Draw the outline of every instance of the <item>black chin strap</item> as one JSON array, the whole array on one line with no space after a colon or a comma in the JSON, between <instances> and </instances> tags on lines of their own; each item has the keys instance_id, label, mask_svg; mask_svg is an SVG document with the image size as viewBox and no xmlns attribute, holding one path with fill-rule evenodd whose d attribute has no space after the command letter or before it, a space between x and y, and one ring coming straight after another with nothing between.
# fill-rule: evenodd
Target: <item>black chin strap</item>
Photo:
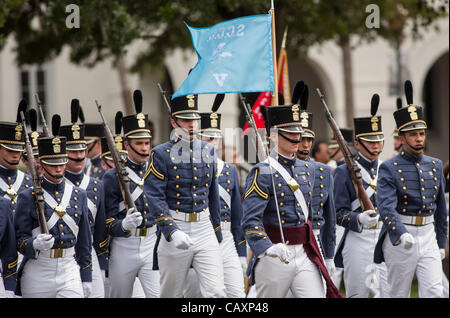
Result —
<instances>
[{"instance_id":1,"label":"black chin strap","mask_svg":"<svg viewBox=\"0 0 450 318\"><path fill-rule=\"evenodd\" d=\"M184 128L179 125L177 121L177 118L175 117L173 117L175 123L178 128L179 128L185 133L191 136L196 135L196 132L190 132Z\"/></svg>"},{"instance_id":2,"label":"black chin strap","mask_svg":"<svg viewBox=\"0 0 450 318\"><path fill-rule=\"evenodd\" d=\"M64 173L63 175L54 175L51 173L42 165L43 170L46 170L44 171L53 178L55 179L59 179L58 180L63 178L64 177Z\"/></svg>"},{"instance_id":3,"label":"black chin strap","mask_svg":"<svg viewBox=\"0 0 450 318\"><path fill-rule=\"evenodd\" d=\"M305 156L308 156L309 155L309 151L298 150L298 154Z\"/></svg>"},{"instance_id":4,"label":"black chin strap","mask_svg":"<svg viewBox=\"0 0 450 318\"><path fill-rule=\"evenodd\" d=\"M111 169L115 168L114 167L110 165L107 161L107 159L104 159L103 162Z\"/></svg>"},{"instance_id":5,"label":"black chin strap","mask_svg":"<svg viewBox=\"0 0 450 318\"><path fill-rule=\"evenodd\" d=\"M416 151L420 151L424 149L424 146L419 147L415 147L409 144L406 140L405 138L405 140L406 144L411 148Z\"/></svg>"},{"instance_id":6,"label":"black chin strap","mask_svg":"<svg viewBox=\"0 0 450 318\"><path fill-rule=\"evenodd\" d=\"M290 142L293 143L297 144L301 142L301 137L300 140L294 140L289 138L284 135L279 131L278 134L285 139Z\"/></svg>"},{"instance_id":7,"label":"black chin strap","mask_svg":"<svg viewBox=\"0 0 450 318\"><path fill-rule=\"evenodd\" d=\"M375 154L370 151L369 150L361 141L359 138L357 140L362 147L372 156L378 156L382 153L382 149L378 154ZM383 142L383 147L384 145L384 140Z\"/></svg>"},{"instance_id":8,"label":"black chin strap","mask_svg":"<svg viewBox=\"0 0 450 318\"><path fill-rule=\"evenodd\" d=\"M329 157L332 159L333 159L339 151L340 150L339 146L336 151Z\"/></svg>"},{"instance_id":9,"label":"black chin strap","mask_svg":"<svg viewBox=\"0 0 450 318\"><path fill-rule=\"evenodd\" d=\"M135 150L129 141L128 144L132 151L138 155L142 157L147 157L150 155L148 154L138 152L136 149Z\"/></svg>"},{"instance_id":10,"label":"black chin strap","mask_svg":"<svg viewBox=\"0 0 450 318\"><path fill-rule=\"evenodd\" d=\"M6 162L10 165L19 165L20 161L15 162L11 162L5 159L5 163Z\"/></svg>"}]
</instances>

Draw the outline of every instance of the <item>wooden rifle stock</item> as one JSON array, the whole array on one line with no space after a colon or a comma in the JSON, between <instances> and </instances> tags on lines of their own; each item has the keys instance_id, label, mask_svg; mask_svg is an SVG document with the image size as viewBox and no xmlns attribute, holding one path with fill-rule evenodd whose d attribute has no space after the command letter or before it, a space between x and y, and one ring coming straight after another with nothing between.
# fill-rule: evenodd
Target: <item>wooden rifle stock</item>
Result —
<instances>
[{"instance_id":1,"label":"wooden rifle stock","mask_svg":"<svg viewBox=\"0 0 450 318\"><path fill-rule=\"evenodd\" d=\"M45 216L45 202L42 188L39 175L34 157L33 151L31 143L29 139L24 113L20 112L23 128L25 135L25 143L29 168L32 178L33 186L33 190L35 194L35 200L37 216L38 223L40 228L41 234L49 234L49 232Z\"/></svg>"},{"instance_id":2,"label":"wooden rifle stock","mask_svg":"<svg viewBox=\"0 0 450 318\"><path fill-rule=\"evenodd\" d=\"M333 131L340 148L343 153L345 162L351 177L353 184L355 188L356 194L361 204L362 211L369 210L374 210L374 207L371 201L364 188L361 174L360 169L356 163L348 146L339 128L331 114L322 94L319 88L317 88L318 95L325 109L326 116L332 130Z\"/></svg>"},{"instance_id":3,"label":"wooden rifle stock","mask_svg":"<svg viewBox=\"0 0 450 318\"><path fill-rule=\"evenodd\" d=\"M128 176L128 172L126 170L123 159L121 157L116 145L112 134L110 129L106 123L103 115L101 109L101 105L99 105L97 101L95 101L103 123L104 131L108 146L115 165L116 173L119 181L119 185L121 190L122 196L124 200L124 204L128 214L129 209L134 208L135 211L137 211L134 200L132 198L130 190L130 180Z\"/></svg>"}]
</instances>

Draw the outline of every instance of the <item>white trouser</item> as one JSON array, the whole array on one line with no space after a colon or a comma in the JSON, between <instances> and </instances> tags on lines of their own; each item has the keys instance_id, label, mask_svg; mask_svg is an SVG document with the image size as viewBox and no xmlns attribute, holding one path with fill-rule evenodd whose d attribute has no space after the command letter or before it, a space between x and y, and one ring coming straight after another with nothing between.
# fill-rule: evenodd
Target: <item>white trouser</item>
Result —
<instances>
[{"instance_id":1,"label":"white trouser","mask_svg":"<svg viewBox=\"0 0 450 318\"><path fill-rule=\"evenodd\" d=\"M92 259L92 290L90 295L89 298L105 298L105 289L103 277L96 252L94 248L92 248L92 255L91 253Z\"/></svg>"},{"instance_id":2,"label":"white trouser","mask_svg":"<svg viewBox=\"0 0 450 318\"><path fill-rule=\"evenodd\" d=\"M368 298L370 293L374 298L384 298L389 297L388 291L387 274L385 263L375 264L373 260L374 256L374 251L380 231L380 229L365 229L360 233L349 231L347 234L345 244L342 250L344 269L344 279L346 294L347 297L360 298Z\"/></svg>"},{"instance_id":3,"label":"white trouser","mask_svg":"<svg viewBox=\"0 0 450 318\"><path fill-rule=\"evenodd\" d=\"M161 298L182 298L188 272L191 265L195 271L199 280L201 295L206 298L221 298L225 297L225 290L223 272L222 258L219 244L216 238L213 227L210 220L208 212L202 212L201 219L197 222L187 222L176 220L179 229L189 235L193 242L193 246L186 250L177 249L172 242L168 242L162 235L158 248L158 262L160 270L161 294Z\"/></svg>"},{"instance_id":4,"label":"white trouser","mask_svg":"<svg viewBox=\"0 0 450 318\"><path fill-rule=\"evenodd\" d=\"M80 273L80 268L75 260L74 256L70 255L60 258L50 258L42 255L38 255L37 259L29 259L26 263L24 267L21 279L21 290L24 298L82 298L84 297Z\"/></svg>"},{"instance_id":5,"label":"white trouser","mask_svg":"<svg viewBox=\"0 0 450 318\"><path fill-rule=\"evenodd\" d=\"M331 276L331 278L335 286L339 289L339 288L341 284L343 273L343 268L336 267L336 268L335 272ZM336 225L336 249L337 249L345 231L345 228L339 225Z\"/></svg>"},{"instance_id":6,"label":"white trouser","mask_svg":"<svg viewBox=\"0 0 450 318\"><path fill-rule=\"evenodd\" d=\"M325 291L322 277L318 268L315 264L310 261L305 252L302 244L287 246L290 251L291 255L289 264L282 263L278 257L262 256L259 260L255 270L255 285L258 298L281 298L285 296L290 288L294 297L299 298L325 298Z\"/></svg>"},{"instance_id":7,"label":"white trouser","mask_svg":"<svg viewBox=\"0 0 450 318\"><path fill-rule=\"evenodd\" d=\"M110 290L110 298L131 298L133 291L133 287L137 275L147 298L159 298L160 294L159 279L159 271L152 270L153 262L153 253L156 240L156 234L152 233L147 236L141 237L132 236L128 237L116 237L112 239L110 250L109 272Z\"/></svg>"},{"instance_id":8,"label":"white trouser","mask_svg":"<svg viewBox=\"0 0 450 318\"><path fill-rule=\"evenodd\" d=\"M226 292L226 296L229 298L245 298L244 285L244 275L236 249L233 236L230 230L230 222L225 223L221 222L222 228L223 240L220 244L220 246L222 253L224 277L224 281ZM184 296L186 298L197 298L201 296L198 280L194 270L191 268L188 273L186 287L185 285Z\"/></svg>"},{"instance_id":9,"label":"white trouser","mask_svg":"<svg viewBox=\"0 0 450 318\"><path fill-rule=\"evenodd\" d=\"M387 234L383 243L383 251L386 264L388 271L388 280L390 284L390 297L395 298L410 298L410 287L415 273L417 277L419 293L419 298L438 298L443 296L442 275L442 264L436 238L434 227L434 222L423 226L419 226L405 225L408 232L415 238L416 244L409 250L405 250L401 245L393 246Z\"/></svg>"}]
</instances>

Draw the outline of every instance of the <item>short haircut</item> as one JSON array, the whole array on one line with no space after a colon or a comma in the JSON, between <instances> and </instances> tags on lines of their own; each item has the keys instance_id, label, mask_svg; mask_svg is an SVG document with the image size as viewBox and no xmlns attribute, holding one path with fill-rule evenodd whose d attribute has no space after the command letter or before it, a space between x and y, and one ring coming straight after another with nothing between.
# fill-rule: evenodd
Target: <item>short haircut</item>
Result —
<instances>
[{"instance_id":1,"label":"short haircut","mask_svg":"<svg viewBox=\"0 0 450 318\"><path fill-rule=\"evenodd\" d=\"M316 153L320 152L320 145L322 144L326 144L327 146L327 142L326 142L322 140L319 140L315 142L311 150L311 155L314 159Z\"/></svg>"}]
</instances>

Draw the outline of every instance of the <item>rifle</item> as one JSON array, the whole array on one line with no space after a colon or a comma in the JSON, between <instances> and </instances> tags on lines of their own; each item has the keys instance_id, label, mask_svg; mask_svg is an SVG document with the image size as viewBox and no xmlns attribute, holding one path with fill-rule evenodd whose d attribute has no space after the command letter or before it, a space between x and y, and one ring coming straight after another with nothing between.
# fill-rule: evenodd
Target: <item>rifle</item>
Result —
<instances>
[{"instance_id":1,"label":"rifle","mask_svg":"<svg viewBox=\"0 0 450 318\"><path fill-rule=\"evenodd\" d=\"M35 202L37 210L37 218L41 233L44 234L49 234L49 232L45 216L45 202L44 198L43 191L40 180L34 157L32 146L30 142L26 125L25 117L23 111L21 111L20 115L22 122L23 129L25 134L25 141L26 149L28 156L28 161L33 184L33 190L35 194Z\"/></svg>"},{"instance_id":2,"label":"rifle","mask_svg":"<svg viewBox=\"0 0 450 318\"><path fill-rule=\"evenodd\" d=\"M159 89L164 101L167 108L168 108L169 116L170 117L171 112L171 108L169 103L165 94L165 91L163 90L161 85L159 84L161 83L157 83L157 85Z\"/></svg>"},{"instance_id":3,"label":"rifle","mask_svg":"<svg viewBox=\"0 0 450 318\"><path fill-rule=\"evenodd\" d=\"M35 97L38 109L41 116L41 118L43 126L43 133L40 135L43 137L49 137L50 135L43 112L42 108L42 104L39 98L38 94L35 94Z\"/></svg>"},{"instance_id":4,"label":"rifle","mask_svg":"<svg viewBox=\"0 0 450 318\"><path fill-rule=\"evenodd\" d=\"M317 92L322 103L325 109L326 116L331 128L333 131L340 148L344 155L344 159L347 167L358 198L361 204L362 211L369 210L374 210L374 207L363 186L362 177L360 169L356 163L348 146L345 140L330 111L319 88L317 88ZM369 216L373 216L377 215L375 213Z\"/></svg>"},{"instance_id":5,"label":"rifle","mask_svg":"<svg viewBox=\"0 0 450 318\"><path fill-rule=\"evenodd\" d=\"M128 214L129 209L134 208L135 211L137 211L134 201L132 198L130 190L130 180L124 164L124 161L119 152L113 136L110 129L106 123L103 114L101 110L101 105L98 104L97 100L95 100L96 105L101 117L103 124L105 135L110 152L115 165L116 170L122 195L127 213Z\"/></svg>"}]
</instances>

